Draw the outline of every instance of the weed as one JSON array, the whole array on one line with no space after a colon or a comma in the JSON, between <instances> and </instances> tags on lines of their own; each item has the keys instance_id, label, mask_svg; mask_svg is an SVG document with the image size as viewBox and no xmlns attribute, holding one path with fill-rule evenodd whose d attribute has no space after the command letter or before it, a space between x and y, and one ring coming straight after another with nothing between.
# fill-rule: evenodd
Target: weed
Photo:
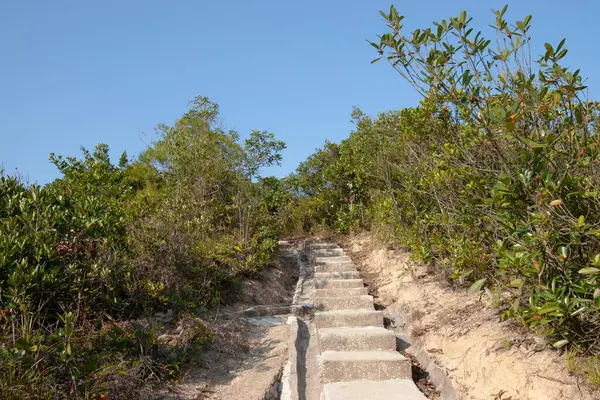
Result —
<instances>
[{"instance_id":1,"label":"weed","mask_svg":"<svg viewBox=\"0 0 600 400\"><path fill-rule=\"evenodd\" d=\"M582 356L573 351L568 353L567 361L568 359L567 368L572 372L584 376L590 383L597 387L600 387L600 357L596 355L586 356Z\"/></svg>"}]
</instances>

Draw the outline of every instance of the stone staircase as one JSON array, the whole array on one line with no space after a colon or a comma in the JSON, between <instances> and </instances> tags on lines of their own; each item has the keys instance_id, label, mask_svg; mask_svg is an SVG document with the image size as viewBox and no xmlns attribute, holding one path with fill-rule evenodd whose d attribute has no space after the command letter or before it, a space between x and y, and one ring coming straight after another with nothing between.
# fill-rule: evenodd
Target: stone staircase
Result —
<instances>
[{"instance_id":1,"label":"stone staircase","mask_svg":"<svg viewBox=\"0 0 600 400\"><path fill-rule=\"evenodd\" d=\"M314 271L314 322L316 329L320 352L319 357L322 388L321 400L388 400L392 399L415 400L427 399L417 388L411 378L411 362L396 351L396 339L394 333L384 328L382 312L374 309L373 298L368 293L353 262L340 247L331 243L317 242L306 245L306 251Z\"/></svg>"}]
</instances>

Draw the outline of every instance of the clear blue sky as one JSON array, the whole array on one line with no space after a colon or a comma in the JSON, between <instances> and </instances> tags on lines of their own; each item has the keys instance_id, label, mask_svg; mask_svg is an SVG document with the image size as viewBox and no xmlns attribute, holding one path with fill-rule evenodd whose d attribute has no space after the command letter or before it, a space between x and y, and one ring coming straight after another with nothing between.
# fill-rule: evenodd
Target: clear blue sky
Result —
<instances>
[{"instance_id":1,"label":"clear blue sky","mask_svg":"<svg viewBox=\"0 0 600 400\"><path fill-rule=\"evenodd\" d=\"M59 175L48 161L49 152L78 156L80 145L90 148L101 141L110 145L115 160L125 148L130 155L138 155L158 122L171 122L187 110L187 101L199 93L220 103L225 125L245 135L252 129L270 130L288 143L282 168L267 171L279 177L289 172L326 139L339 142L352 128L349 115L354 104L370 114L417 104L417 96L386 63L369 64L375 55L364 39L373 39L385 29L378 12L394 3L412 30L466 9L481 29L494 20L489 8L500 8L507 1L396 1L350 0L260 1L201 0L153 1L0 0L0 163L9 174L17 170L32 182L46 183ZM600 53L596 33L600 2L591 0L556 1L522 1L509 1L509 19L533 15L534 55L541 54L544 42L556 43L564 36L570 49L567 62L587 76L591 99L598 97Z\"/></svg>"}]
</instances>

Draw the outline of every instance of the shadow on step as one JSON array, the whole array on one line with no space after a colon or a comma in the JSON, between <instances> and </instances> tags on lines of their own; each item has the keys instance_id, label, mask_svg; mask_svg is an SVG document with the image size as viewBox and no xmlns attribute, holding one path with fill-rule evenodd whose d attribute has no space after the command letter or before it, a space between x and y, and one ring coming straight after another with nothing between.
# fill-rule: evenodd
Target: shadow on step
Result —
<instances>
[{"instance_id":1,"label":"shadow on step","mask_svg":"<svg viewBox=\"0 0 600 400\"><path fill-rule=\"evenodd\" d=\"M306 323L300 319L298 319L298 329L299 329L296 341L297 357L297 372L298 376L297 383L298 400L306 400L307 376L307 367L306 363L307 357L307 353L311 335L308 327Z\"/></svg>"},{"instance_id":2,"label":"shadow on step","mask_svg":"<svg viewBox=\"0 0 600 400\"><path fill-rule=\"evenodd\" d=\"M396 337L396 351L401 352L403 352L409 348L410 348L410 343L409 343L397 336Z\"/></svg>"},{"instance_id":3,"label":"shadow on step","mask_svg":"<svg viewBox=\"0 0 600 400\"><path fill-rule=\"evenodd\" d=\"M395 321L392 319L388 317L384 316L383 320L384 326L384 328L389 329L393 329L395 326Z\"/></svg>"}]
</instances>

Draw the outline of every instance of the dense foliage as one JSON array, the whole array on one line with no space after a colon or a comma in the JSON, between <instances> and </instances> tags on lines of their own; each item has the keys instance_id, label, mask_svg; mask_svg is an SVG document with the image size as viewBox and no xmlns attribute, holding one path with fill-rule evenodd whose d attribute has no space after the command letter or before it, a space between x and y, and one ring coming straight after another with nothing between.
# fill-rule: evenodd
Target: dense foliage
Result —
<instances>
[{"instance_id":1,"label":"dense foliage","mask_svg":"<svg viewBox=\"0 0 600 400\"><path fill-rule=\"evenodd\" d=\"M276 248L278 227L274 214L279 206L271 180L257 176L262 167L279 163L284 145L269 132L253 131L243 143L235 131L225 131L217 125L219 106L199 96L192 103L192 108L171 126L159 125L157 140L134 162L129 162L125 153L117 166L110 163L108 146L99 144L92 153L84 149L82 159L51 155L51 160L63 176L44 187L24 185L16 177L0 176L0 310L0 392L3 398L89 398L109 392L111 398L131 398L134 388L149 378L167 378L173 375L181 363L188 361L190 351L199 348L211 337L201 322L188 321L192 328L187 341L173 348L157 340L158 325L155 319L146 317L160 311L195 313L218 303L222 297L236 287L236 280L257 271L269 263Z\"/></svg>"},{"instance_id":2,"label":"dense foliage","mask_svg":"<svg viewBox=\"0 0 600 400\"><path fill-rule=\"evenodd\" d=\"M600 141L598 137L599 103L587 100L581 74L560 65L567 52L564 40L554 46L546 42L542 57L533 63L530 48L531 15L511 26L505 19L506 8L494 12L494 41L475 31L466 13L407 34L402 17L393 7L382 14L388 30L372 43L379 60L385 60L424 97L419 107L381 113L373 118L356 109L351 113L357 128L339 144L327 142L297 168L296 173L282 179L258 176L262 167L278 164L285 144L266 131L253 131L246 140L220 126L218 106L205 97L194 98L191 109L172 125L159 125L157 139L133 162L124 153L117 166L111 162L107 145L100 145L80 159L50 155L63 177L43 187L25 185L16 178L0 174L0 391L5 398L99 398L108 393L113 398L129 398L148 379L171 378L211 337L210 329L188 315L215 305L235 289L240 278L253 274L271 261L279 234L331 230L341 233L362 229L374 229L386 239L407 246L420 261L433 265L449 279L476 292L485 289L509 317L547 335L554 346L590 356L596 362L579 368L600 382L597 358L600 347ZM185 341L175 346L157 340L161 321L150 316L173 309L189 327Z\"/></svg>"},{"instance_id":3,"label":"dense foliage","mask_svg":"<svg viewBox=\"0 0 600 400\"><path fill-rule=\"evenodd\" d=\"M600 200L600 142L598 131L599 103L586 100L581 75L559 64L567 52L564 39L557 45L545 44L545 51L536 63L531 61L529 32L531 15L511 26L504 18L506 8L495 12L495 40L489 40L472 28L473 22L464 11L457 17L435 23L432 27L408 33L403 28L403 19L392 6L389 12L382 12L388 31L372 44L380 59L386 60L424 97L419 107L383 113L372 119L355 109L356 130L340 144L328 143L302 163L290 180L298 197L295 211L313 230L327 228L343 233L352 229L371 228L380 231L388 239L409 246L415 255L443 271L449 279L469 284L472 292L485 288L505 308L504 316L514 316L530 328L546 333L555 347L567 346L595 355L600 349Z\"/></svg>"}]
</instances>

